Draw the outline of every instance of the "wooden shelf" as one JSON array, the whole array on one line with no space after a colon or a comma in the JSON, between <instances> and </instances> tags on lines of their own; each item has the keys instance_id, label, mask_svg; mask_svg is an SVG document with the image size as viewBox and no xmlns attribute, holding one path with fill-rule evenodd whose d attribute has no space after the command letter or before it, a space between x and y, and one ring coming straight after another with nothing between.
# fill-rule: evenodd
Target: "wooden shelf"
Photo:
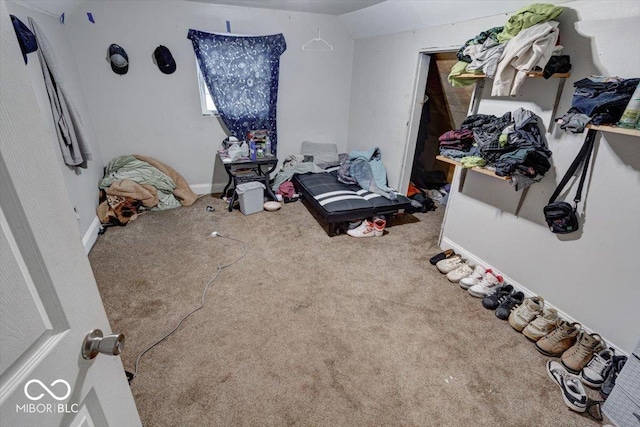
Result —
<instances>
[{"instance_id":1,"label":"wooden shelf","mask_svg":"<svg viewBox=\"0 0 640 427\"><path fill-rule=\"evenodd\" d=\"M640 130L635 129L631 128L624 128L613 125L597 125L587 124L587 128L599 131L626 135L640 137Z\"/></svg>"},{"instance_id":2,"label":"wooden shelf","mask_svg":"<svg viewBox=\"0 0 640 427\"><path fill-rule=\"evenodd\" d=\"M504 181L508 181L512 178L508 176L501 176L497 175L492 171L488 169L480 167L464 168L461 163L447 157L437 154L436 159L440 161L461 167L461 169L458 181L458 192L462 192L466 179L467 172L470 170ZM514 215L518 216L520 210L529 188L528 187L521 191L520 196Z\"/></svg>"},{"instance_id":3,"label":"wooden shelf","mask_svg":"<svg viewBox=\"0 0 640 427\"><path fill-rule=\"evenodd\" d=\"M511 178L508 176L501 176L497 175L492 171L485 168L479 167L474 167L470 168L466 168L485 175L502 180L508 181ZM445 156L437 155L436 158L438 160L447 163L462 167L461 163L454 160Z\"/></svg>"},{"instance_id":4,"label":"wooden shelf","mask_svg":"<svg viewBox=\"0 0 640 427\"><path fill-rule=\"evenodd\" d=\"M487 76L484 74L465 73L456 77L463 78L470 78L483 79ZM529 72L526 77L534 78L538 78L543 77L543 72ZM570 73L555 73L550 77L557 78L566 78L570 77Z\"/></svg>"}]
</instances>

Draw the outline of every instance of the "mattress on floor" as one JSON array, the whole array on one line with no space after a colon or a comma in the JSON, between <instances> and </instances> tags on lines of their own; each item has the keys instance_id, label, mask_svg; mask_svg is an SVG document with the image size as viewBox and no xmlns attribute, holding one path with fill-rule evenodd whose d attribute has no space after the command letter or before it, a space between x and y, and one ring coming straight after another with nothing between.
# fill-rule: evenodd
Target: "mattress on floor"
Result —
<instances>
[{"instance_id":1,"label":"mattress on floor","mask_svg":"<svg viewBox=\"0 0 640 427\"><path fill-rule=\"evenodd\" d=\"M356 185L349 185L338 182L335 171L329 173L305 174L295 174L292 180L297 190L302 193L306 200L330 223L349 221L371 217L375 215L387 215L411 209L411 200L404 196L397 193L397 200L390 200L380 195L367 191Z\"/></svg>"}]
</instances>

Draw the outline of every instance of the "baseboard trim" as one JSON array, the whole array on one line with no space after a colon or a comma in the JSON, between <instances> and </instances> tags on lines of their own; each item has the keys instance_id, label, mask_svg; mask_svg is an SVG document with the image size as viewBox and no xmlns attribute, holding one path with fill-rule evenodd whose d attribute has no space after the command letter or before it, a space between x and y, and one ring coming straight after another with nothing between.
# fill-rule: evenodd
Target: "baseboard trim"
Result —
<instances>
[{"instance_id":1,"label":"baseboard trim","mask_svg":"<svg viewBox=\"0 0 640 427\"><path fill-rule=\"evenodd\" d=\"M216 193L222 193L227 183L218 183L216 184L198 184L190 185L191 190L195 192L196 194L200 195Z\"/></svg>"},{"instance_id":2,"label":"baseboard trim","mask_svg":"<svg viewBox=\"0 0 640 427\"><path fill-rule=\"evenodd\" d=\"M85 251L88 255L97 240L98 234L101 227L101 224L97 216L96 216L89 227L82 240Z\"/></svg>"},{"instance_id":3,"label":"baseboard trim","mask_svg":"<svg viewBox=\"0 0 640 427\"><path fill-rule=\"evenodd\" d=\"M448 238L444 237L441 242L441 250L452 249L464 258L468 260L471 265L479 264L485 266L489 266L490 264L476 256ZM583 329L589 333L600 333L591 329L581 321L574 318L565 312L559 309L551 302L545 299L545 307L555 308L558 312L559 316L570 322L579 322ZM511 284L520 291L527 297L535 296L538 294L531 291L526 287L511 278L503 273L498 271L503 277L505 281ZM614 349L616 354L629 356L629 354L614 344L609 341L606 337L602 336L608 346Z\"/></svg>"}]
</instances>

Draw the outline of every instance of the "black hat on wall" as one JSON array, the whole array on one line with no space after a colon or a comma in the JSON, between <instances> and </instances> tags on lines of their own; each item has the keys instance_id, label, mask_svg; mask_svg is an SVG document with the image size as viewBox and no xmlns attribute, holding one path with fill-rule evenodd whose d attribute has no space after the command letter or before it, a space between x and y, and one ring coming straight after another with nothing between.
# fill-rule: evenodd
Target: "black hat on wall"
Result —
<instances>
[{"instance_id":1,"label":"black hat on wall","mask_svg":"<svg viewBox=\"0 0 640 427\"><path fill-rule=\"evenodd\" d=\"M116 74L123 75L127 73L129 67L128 56L124 49L120 46L116 44L111 44L108 49L107 59L110 63L112 69Z\"/></svg>"},{"instance_id":2,"label":"black hat on wall","mask_svg":"<svg viewBox=\"0 0 640 427\"><path fill-rule=\"evenodd\" d=\"M172 74L176 69L176 63L170 51L166 46L160 45L154 50L153 57L154 62L158 67L163 74Z\"/></svg>"}]
</instances>

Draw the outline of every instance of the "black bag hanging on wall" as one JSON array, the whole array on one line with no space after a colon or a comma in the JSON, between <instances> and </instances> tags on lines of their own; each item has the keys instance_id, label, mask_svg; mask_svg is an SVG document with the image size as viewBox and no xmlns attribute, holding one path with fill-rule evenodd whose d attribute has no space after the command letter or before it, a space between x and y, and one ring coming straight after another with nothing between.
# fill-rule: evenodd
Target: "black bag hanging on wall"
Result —
<instances>
[{"instance_id":1,"label":"black bag hanging on wall","mask_svg":"<svg viewBox=\"0 0 640 427\"><path fill-rule=\"evenodd\" d=\"M548 205L543 208L544 215L551 232L559 234L565 234L577 231L579 227L577 212L577 205L581 200L581 196L595 139L596 131L589 129L582 147L551 197ZM571 178L582 162L583 166L573 206L568 203L563 201L557 202L555 200Z\"/></svg>"}]
</instances>

